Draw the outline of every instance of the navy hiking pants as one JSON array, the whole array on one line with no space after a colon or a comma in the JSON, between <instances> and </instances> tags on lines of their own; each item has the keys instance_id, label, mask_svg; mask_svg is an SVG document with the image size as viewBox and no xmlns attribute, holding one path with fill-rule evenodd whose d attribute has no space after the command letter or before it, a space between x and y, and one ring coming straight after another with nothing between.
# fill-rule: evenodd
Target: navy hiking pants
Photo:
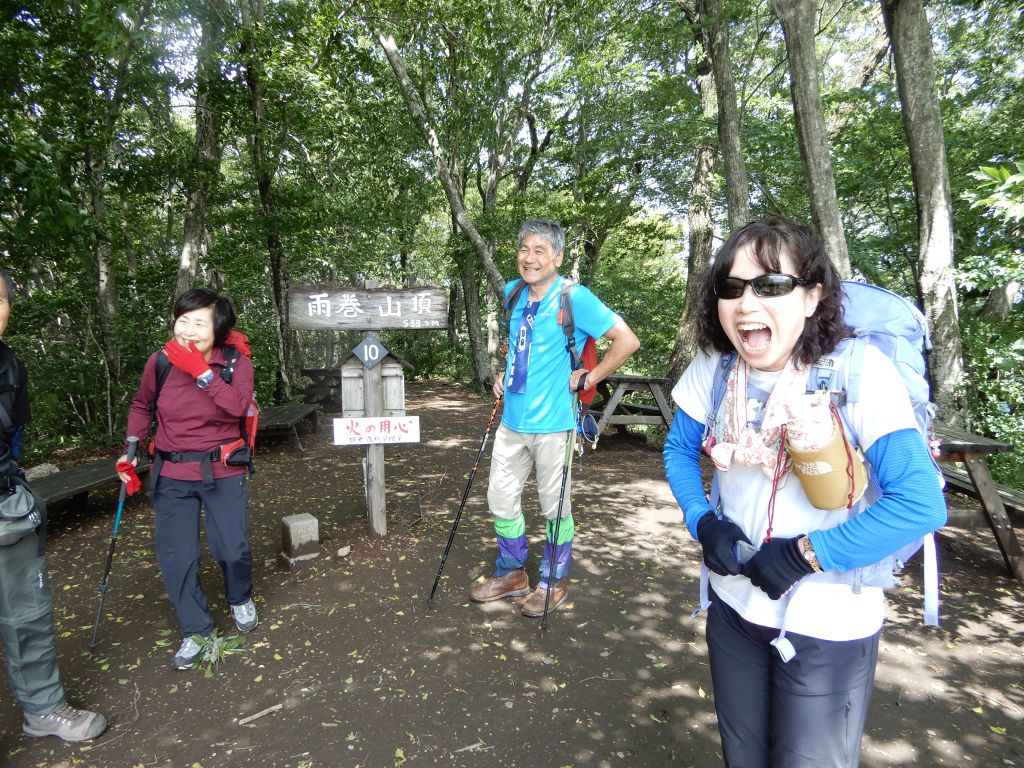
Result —
<instances>
[{"instance_id":1,"label":"navy hiking pants","mask_svg":"<svg viewBox=\"0 0 1024 768\"><path fill-rule=\"evenodd\" d=\"M226 599L229 605L239 605L249 600L252 594L252 558L249 543L249 526L247 480L244 473L215 480L212 488L204 489L202 481L185 481L159 476L154 492L156 550L166 589L178 619L182 636L209 635L213 629L213 623L199 577L201 556L200 547L200 505L205 511L207 542L211 556L219 564L223 574Z\"/></svg>"},{"instance_id":2,"label":"navy hiking pants","mask_svg":"<svg viewBox=\"0 0 1024 768\"><path fill-rule=\"evenodd\" d=\"M718 722L725 762L728 768L856 768L874 679L880 632L866 638L848 641L826 641L790 632L786 635L796 650L796 656L786 663L770 642L779 635L779 630L749 623L723 601L715 597L708 613L706 634Z\"/></svg>"}]
</instances>

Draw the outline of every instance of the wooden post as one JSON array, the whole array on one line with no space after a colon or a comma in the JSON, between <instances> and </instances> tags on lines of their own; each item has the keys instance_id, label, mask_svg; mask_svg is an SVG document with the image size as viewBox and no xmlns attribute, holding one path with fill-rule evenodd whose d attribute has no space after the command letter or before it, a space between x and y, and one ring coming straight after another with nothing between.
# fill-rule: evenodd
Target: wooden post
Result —
<instances>
[{"instance_id":1,"label":"wooden post","mask_svg":"<svg viewBox=\"0 0 1024 768\"><path fill-rule=\"evenodd\" d=\"M366 489L368 513L371 531L378 536L384 537L387 533L386 514L384 445L367 445L366 478ZM370 417L383 416L383 387L381 365L376 365L372 368L364 367L363 371L365 416Z\"/></svg>"},{"instance_id":2,"label":"wooden post","mask_svg":"<svg viewBox=\"0 0 1024 768\"><path fill-rule=\"evenodd\" d=\"M1007 514L996 484L992 478L984 456L965 454L963 458L966 469L977 490L989 523L1011 574L1019 580L1024 582L1024 554Z\"/></svg>"}]
</instances>

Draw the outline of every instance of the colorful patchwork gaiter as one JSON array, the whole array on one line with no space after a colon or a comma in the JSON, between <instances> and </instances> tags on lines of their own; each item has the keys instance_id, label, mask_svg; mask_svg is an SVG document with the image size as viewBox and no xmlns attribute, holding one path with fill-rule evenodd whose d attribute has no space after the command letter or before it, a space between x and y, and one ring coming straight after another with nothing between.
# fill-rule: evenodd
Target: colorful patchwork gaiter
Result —
<instances>
[{"instance_id":1,"label":"colorful patchwork gaiter","mask_svg":"<svg viewBox=\"0 0 1024 768\"><path fill-rule=\"evenodd\" d=\"M551 559L557 549L557 555L554 561L554 572L552 577L555 583L567 577L571 562L574 533L574 520L570 513L561 519L558 529L558 537L557 548L553 544L555 532L555 521L547 521L547 531L546 542L539 572L540 580L538 584L539 588L548 589L547 583Z\"/></svg>"},{"instance_id":2,"label":"colorful patchwork gaiter","mask_svg":"<svg viewBox=\"0 0 1024 768\"><path fill-rule=\"evenodd\" d=\"M524 567L528 553L528 549L525 531L525 520L523 515L519 514L516 518L506 519L495 517L494 522L498 547L498 553L494 575L499 577Z\"/></svg>"}]
</instances>

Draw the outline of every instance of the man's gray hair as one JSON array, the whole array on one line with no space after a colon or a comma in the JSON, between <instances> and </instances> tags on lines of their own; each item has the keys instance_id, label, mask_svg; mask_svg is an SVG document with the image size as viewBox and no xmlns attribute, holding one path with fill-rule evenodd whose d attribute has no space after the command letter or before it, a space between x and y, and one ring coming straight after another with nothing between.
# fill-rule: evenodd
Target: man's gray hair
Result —
<instances>
[{"instance_id":1,"label":"man's gray hair","mask_svg":"<svg viewBox=\"0 0 1024 768\"><path fill-rule=\"evenodd\" d=\"M528 219L523 222L520 228L517 247L521 245L524 239L531 234L537 234L547 239L556 255L564 250L565 242L565 234L560 224L556 221L536 219Z\"/></svg>"}]
</instances>

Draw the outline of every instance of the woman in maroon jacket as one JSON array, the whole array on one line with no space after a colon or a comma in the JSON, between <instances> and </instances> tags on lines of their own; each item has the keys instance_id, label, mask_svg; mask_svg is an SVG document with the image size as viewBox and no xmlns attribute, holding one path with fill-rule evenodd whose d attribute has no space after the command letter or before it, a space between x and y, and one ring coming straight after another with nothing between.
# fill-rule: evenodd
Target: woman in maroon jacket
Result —
<instances>
[{"instance_id":1,"label":"woman in maroon jacket","mask_svg":"<svg viewBox=\"0 0 1024 768\"><path fill-rule=\"evenodd\" d=\"M239 631L248 633L259 623L253 599L246 465L249 456L234 453L241 436L240 425L252 398L254 379L246 337L233 330L236 319L230 300L209 289L194 289L185 291L174 303L172 338L148 360L128 415L127 436L136 436L144 446L151 426L151 403L156 402L157 426L151 473L157 555L168 594L178 618L183 640L171 666L179 671L192 668L201 650L200 640L213 632L213 622L199 578L200 561L199 508L204 508L209 551L223 571L226 598ZM124 482L130 479L126 472L118 472ZM232 455L243 463L231 464Z\"/></svg>"}]
</instances>

